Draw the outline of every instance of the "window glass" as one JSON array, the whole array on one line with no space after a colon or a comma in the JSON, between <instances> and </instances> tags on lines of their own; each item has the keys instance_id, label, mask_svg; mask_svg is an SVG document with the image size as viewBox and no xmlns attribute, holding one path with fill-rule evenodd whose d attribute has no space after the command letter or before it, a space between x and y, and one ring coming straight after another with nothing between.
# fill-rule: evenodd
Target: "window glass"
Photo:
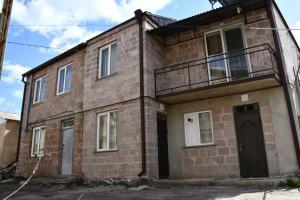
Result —
<instances>
[{"instance_id":1,"label":"window glass","mask_svg":"<svg viewBox=\"0 0 300 200\"><path fill-rule=\"evenodd\" d=\"M115 149L116 147L116 112L112 112L111 114L110 112L110 123L109 138L109 149Z\"/></svg>"},{"instance_id":2,"label":"window glass","mask_svg":"<svg viewBox=\"0 0 300 200\"><path fill-rule=\"evenodd\" d=\"M43 77L41 80L41 88L40 97L40 101L44 100L45 94L46 81L46 77Z\"/></svg>"},{"instance_id":3,"label":"window glass","mask_svg":"<svg viewBox=\"0 0 300 200\"><path fill-rule=\"evenodd\" d=\"M60 70L59 77L59 88L58 93L62 93L64 90L64 86L65 72L65 68L64 68Z\"/></svg>"},{"instance_id":4,"label":"window glass","mask_svg":"<svg viewBox=\"0 0 300 200\"><path fill-rule=\"evenodd\" d=\"M109 52L109 48L106 48L102 50L101 57L101 77L108 75L108 64Z\"/></svg>"},{"instance_id":5,"label":"window glass","mask_svg":"<svg viewBox=\"0 0 300 200\"><path fill-rule=\"evenodd\" d=\"M108 120L107 115L103 115L101 116L100 117L100 123L99 121L100 126L99 141L99 149L107 149L107 142L108 124L107 125Z\"/></svg>"},{"instance_id":6,"label":"window glass","mask_svg":"<svg viewBox=\"0 0 300 200\"><path fill-rule=\"evenodd\" d=\"M40 100L40 92L41 84L41 80L37 80L36 83L35 88L36 86L35 93L35 97L34 102L39 102Z\"/></svg>"},{"instance_id":7,"label":"window glass","mask_svg":"<svg viewBox=\"0 0 300 200\"><path fill-rule=\"evenodd\" d=\"M42 128L40 130L40 138L39 151L39 155L44 155L44 151L45 137L45 130L46 129Z\"/></svg>"},{"instance_id":8,"label":"window glass","mask_svg":"<svg viewBox=\"0 0 300 200\"><path fill-rule=\"evenodd\" d=\"M208 56L219 54L224 52L223 51L221 36L220 32L219 31L211 34L208 34L206 38L207 44Z\"/></svg>"},{"instance_id":9,"label":"window glass","mask_svg":"<svg viewBox=\"0 0 300 200\"><path fill-rule=\"evenodd\" d=\"M70 91L71 89L72 70L72 65L68 65L66 68L66 76L65 87L65 91Z\"/></svg>"},{"instance_id":10,"label":"window glass","mask_svg":"<svg viewBox=\"0 0 300 200\"><path fill-rule=\"evenodd\" d=\"M33 129L32 144L31 155L34 156L43 156L44 154L45 135L45 128L43 127L38 127Z\"/></svg>"},{"instance_id":11,"label":"window glass","mask_svg":"<svg viewBox=\"0 0 300 200\"><path fill-rule=\"evenodd\" d=\"M110 66L111 70L110 68L110 74L114 73L115 71L116 66L116 62L117 56L116 57L117 53L117 43L115 43L111 45L111 53Z\"/></svg>"},{"instance_id":12,"label":"window glass","mask_svg":"<svg viewBox=\"0 0 300 200\"><path fill-rule=\"evenodd\" d=\"M211 119L210 112L205 112L203 113L199 113L199 121L200 133L201 143L204 144L211 143L213 142L212 135Z\"/></svg>"},{"instance_id":13,"label":"window glass","mask_svg":"<svg viewBox=\"0 0 300 200\"><path fill-rule=\"evenodd\" d=\"M39 129L34 129L33 138L33 148L32 153L33 155L37 155L38 151L39 139Z\"/></svg>"}]
</instances>

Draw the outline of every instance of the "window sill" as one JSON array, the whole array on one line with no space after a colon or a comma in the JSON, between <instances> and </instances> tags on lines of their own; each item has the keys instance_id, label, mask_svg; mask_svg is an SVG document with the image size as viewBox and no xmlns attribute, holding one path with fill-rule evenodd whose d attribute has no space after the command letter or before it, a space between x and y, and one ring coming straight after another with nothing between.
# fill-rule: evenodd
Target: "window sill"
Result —
<instances>
[{"instance_id":1,"label":"window sill","mask_svg":"<svg viewBox=\"0 0 300 200\"><path fill-rule=\"evenodd\" d=\"M186 146L182 148L184 149L197 148L208 147L213 146L217 146L213 143L211 144L206 144L200 145L190 146Z\"/></svg>"},{"instance_id":2,"label":"window sill","mask_svg":"<svg viewBox=\"0 0 300 200\"><path fill-rule=\"evenodd\" d=\"M117 72L115 72L113 73L102 77L98 77L98 74L96 80L97 81L111 77L117 74Z\"/></svg>"},{"instance_id":3,"label":"window sill","mask_svg":"<svg viewBox=\"0 0 300 200\"><path fill-rule=\"evenodd\" d=\"M112 152L116 152L119 150L117 149L110 149L106 150L97 150L93 153L101 153Z\"/></svg>"},{"instance_id":4,"label":"window sill","mask_svg":"<svg viewBox=\"0 0 300 200\"><path fill-rule=\"evenodd\" d=\"M68 91L60 93L57 93L56 96L65 96L71 93L71 90Z\"/></svg>"},{"instance_id":5,"label":"window sill","mask_svg":"<svg viewBox=\"0 0 300 200\"><path fill-rule=\"evenodd\" d=\"M37 101L39 102L34 102L33 101L32 106L36 106L41 104L45 101Z\"/></svg>"}]
</instances>

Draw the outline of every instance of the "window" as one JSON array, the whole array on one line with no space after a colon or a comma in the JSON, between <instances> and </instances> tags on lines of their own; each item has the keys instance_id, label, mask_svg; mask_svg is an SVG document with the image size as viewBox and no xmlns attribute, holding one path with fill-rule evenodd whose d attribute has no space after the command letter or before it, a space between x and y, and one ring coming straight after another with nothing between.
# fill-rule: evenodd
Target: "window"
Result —
<instances>
[{"instance_id":1,"label":"window","mask_svg":"<svg viewBox=\"0 0 300 200\"><path fill-rule=\"evenodd\" d=\"M112 43L100 49L99 62L99 71L98 78L104 77L114 73L116 69L116 62L117 54L116 56L117 50L117 43Z\"/></svg>"},{"instance_id":2,"label":"window","mask_svg":"<svg viewBox=\"0 0 300 200\"><path fill-rule=\"evenodd\" d=\"M69 91L71 90L72 72L72 64L69 64L59 69L58 74L57 91L57 93L58 95Z\"/></svg>"},{"instance_id":3,"label":"window","mask_svg":"<svg viewBox=\"0 0 300 200\"><path fill-rule=\"evenodd\" d=\"M212 122L211 111L204 111L202 112L188 113L184 115L185 136L186 147L187 146L197 146L213 144L213 129Z\"/></svg>"},{"instance_id":4,"label":"window","mask_svg":"<svg viewBox=\"0 0 300 200\"><path fill-rule=\"evenodd\" d=\"M97 119L97 151L114 150L116 149L116 142L117 122L117 116L116 112L106 112L108 113L104 113L98 114Z\"/></svg>"},{"instance_id":5,"label":"window","mask_svg":"<svg viewBox=\"0 0 300 200\"><path fill-rule=\"evenodd\" d=\"M36 79L35 83L34 94L34 98L33 103L37 103L43 101L45 94L45 90L46 78L45 76L37 79Z\"/></svg>"},{"instance_id":6,"label":"window","mask_svg":"<svg viewBox=\"0 0 300 200\"><path fill-rule=\"evenodd\" d=\"M45 135L45 127L37 127L33 129L32 143L31 156L42 156L44 155L44 151Z\"/></svg>"}]
</instances>

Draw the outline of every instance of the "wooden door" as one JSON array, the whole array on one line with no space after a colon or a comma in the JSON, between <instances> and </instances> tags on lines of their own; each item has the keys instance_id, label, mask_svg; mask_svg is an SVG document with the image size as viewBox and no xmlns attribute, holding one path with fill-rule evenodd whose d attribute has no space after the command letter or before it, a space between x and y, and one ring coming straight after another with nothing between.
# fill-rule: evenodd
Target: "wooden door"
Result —
<instances>
[{"instance_id":1,"label":"wooden door","mask_svg":"<svg viewBox=\"0 0 300 200\"><path fill-rule=\"evenodd\" d=\"M160 179L164 179L169 177L169 169L168 150L168 145L167 126L166 116L159 114L157 116L157 126L158 146L158 157L159 173L159 177Z\"/></svg>"}]
</instances>

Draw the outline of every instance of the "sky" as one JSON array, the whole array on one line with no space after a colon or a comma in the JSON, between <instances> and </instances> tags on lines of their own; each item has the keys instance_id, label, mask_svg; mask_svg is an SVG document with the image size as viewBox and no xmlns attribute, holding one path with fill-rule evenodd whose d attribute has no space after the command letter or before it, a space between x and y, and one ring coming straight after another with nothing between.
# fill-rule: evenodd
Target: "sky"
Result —
<instances>
[{"instance_id":1,"label":"sky","mask_svg":"<svg viewBox=\"0 0 300 200\"><path fill-rule=\"evenodd\" d=\"M64 51L59 49L67 49L96 35L129 18L134 16L134 11L139 8L145 11L149 11L153 13L177 19L181 19L210 10L211 6L208 0L87 0L14 0L12 13L7 41L10 42L6 45L3 69L3 75L0 81L0 111L17 113L21 113L23 90L22 74L57 55ZM276 0L278 5L291 28L300 28L300 12L299 14L300 1L290 0ZM53 49L18 45L12 43L22 43L53 47ZM300 31L294 31L295 36L300 44ZM221 6L217 4L216 7Z\"/></svg>"}]
</instances>

